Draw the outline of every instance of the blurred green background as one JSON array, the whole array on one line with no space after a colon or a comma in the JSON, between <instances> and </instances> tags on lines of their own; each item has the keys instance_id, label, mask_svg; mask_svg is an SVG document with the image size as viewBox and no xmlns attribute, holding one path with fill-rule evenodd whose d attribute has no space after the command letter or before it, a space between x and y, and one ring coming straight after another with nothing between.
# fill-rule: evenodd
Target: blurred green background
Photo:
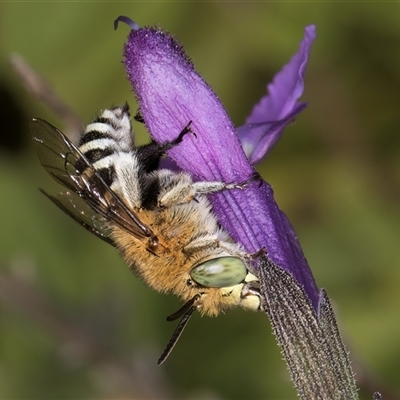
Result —
<instances>
[{"instance_id":1,"label":"blurred green background","mask_svg":"<svg viewBox=\"0 0 400 400\"><path fill-rule=\"evenodd\" d=\"M58 188L40 166L32 147L28 123L33 116L42 117L63 129L61 121L40 102L31 98L8 64L9 54L18 52L51 83L58 94L87 122L100 110L128 100L135 110L134 100L122 66L122 46L130 29L122 24L114 33L113 20L122 13L145 25L160 25L180 39L197 68L218 94L236 125L241 124L272 78L296 51L305 26L315 22L318 34L307 71L304 99L309 105L260 167L261 174L273 185L278 203L292 221L319 286L326 288L335 305L341 331L349 347L363 399L371 399L373 390L381 390L391 400L400 392L400 136L400 3L288 2L218 2L22 3L0 3L0 399L296 399L295 393L265 315L238 310L214 319L194 316L169 360L160 368L155 363L176 325L165 322L165 317L179 307L179 300L154 293L132 276L116 252L78 226L38 192L38 186L54 192ZM139 142L148 141L147 133L137 124Z\"/></svg>"}]
</instances>

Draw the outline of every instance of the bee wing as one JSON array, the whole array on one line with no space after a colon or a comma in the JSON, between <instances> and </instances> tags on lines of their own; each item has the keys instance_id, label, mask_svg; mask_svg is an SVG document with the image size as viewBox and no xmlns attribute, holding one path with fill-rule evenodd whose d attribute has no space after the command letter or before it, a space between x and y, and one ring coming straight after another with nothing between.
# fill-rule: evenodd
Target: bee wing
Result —
<instances>
[{"instance_id":1,"label":"bee wing","mask_svg":"<svg viewBox=\"0 0 400 400\"><path fill-rule=\"evenodd\" d=\"M80 151L62 132L49 123L41 119L33 119L30 125L33 139L38 156L42 165L51 176L59 183L81 198L82 202L73 202L66 200L65 194L58 198L49 195L51 200L65 212L94 234L104 239L106 235L95 225L96 213L107 221L114 223L134 236L139 239L149 239L153 245L157 243L157 238L149 227L141 222L140 220L110 188ZM90 213L82 205L83 201L95 212Z\"/></svg>"},{"instance_id":2,"label":"bee wing","mask_svg":"<svg viewBox=\"0 0 400 400\"><path fill-rule=\"evenodd\" d=\"M42 193L68 215L90 232L111 245L115 246L114 242L110 237L110 229L105 219L95 212L79 196L72 192L67 191L65 192L60 192L56 197L51 195L40 189Z\"/></svg>"}]
</instances>

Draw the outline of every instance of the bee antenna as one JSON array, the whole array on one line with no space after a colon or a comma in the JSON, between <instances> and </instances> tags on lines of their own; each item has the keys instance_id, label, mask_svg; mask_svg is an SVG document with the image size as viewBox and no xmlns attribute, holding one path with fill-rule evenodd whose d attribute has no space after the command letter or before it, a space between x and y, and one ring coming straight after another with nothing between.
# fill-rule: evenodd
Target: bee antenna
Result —
<instances>
[{"instance_id":1,"label":"bee antenna","mask_svg":"<svg viewBox=\"0 0 400 400\"><path fill-rule=\"evenodd\" d=\"M199 300L201 296L200 294L196 294L192 299L187 302L177 311L167 317L167 321L173 321L179 318L185 314L192 308L194 303L198 300Z\"/></svg>"},{"instance_id":2,"label":"bee antenna","mask_svg":"<svg viewBox=\"0 0 400 400\"><path fill-rule=\"evenodd\" d=\"M191 306L193 307L189 308L183 316L175 330L173 334L166 347L159 358L157 364L159 366L164 363L172 351L180 337L190 318L192 314L196 309L196 306Z\"/></svg>"},{"instance_id":3,"label":"bee antenna","mask_svg":"<svg viewBox=\"0 0 400 400\"><path fill-rule=\"evenodd\" d=\"M120 16L116 18L114 22L114 30L117 30L118 24L119 22L123 22L130 26L132 30L139 30L140 28L138 24L128 17L124 16Z\"/></svg>"},{"instance_id":4,"label":"bee antenna","mask_svg":"<svg viewBox=\"0 0 400 400\"><path fill-rule=\"evenodd\" d=\"M168 343L157 362L157 365L160 365L165 362L165 361L171 353L182 334L182 333L194 311L198 308L192 304L197 301L201 297L198 293L193 298L186 303L183 307L176 312L177 313L171 314L174 316L180 312L184 312L182 311L185 310L185 312L174 332L171 337Z\"/></svg>"}]
</instances>

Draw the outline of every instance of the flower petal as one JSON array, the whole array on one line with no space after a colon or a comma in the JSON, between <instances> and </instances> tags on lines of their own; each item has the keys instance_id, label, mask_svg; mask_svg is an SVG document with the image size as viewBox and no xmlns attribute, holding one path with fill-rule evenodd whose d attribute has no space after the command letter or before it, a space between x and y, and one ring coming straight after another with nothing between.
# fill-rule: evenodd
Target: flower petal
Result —
<instances>
[{"instance_id":1,"label":"flower petal","mask_svg":"<svg viewBox=\"0 0 400 400\"><path fill-rule=\"evenodd\" d=\"M181 168L200 180L221 180L227 182L244 182L254 174L254 168L249 164L232 123L216 95L198 74L180 45L167 34L159 30L145 28L131 31L125 49L125 67L138 99L144 120L153 138L160 142L175 139L183 128L191 121L195 136L187 135L179 146L169 151L169 155ZM291 272L304 287L316 308L318 300L318 290L293 230L285 215L280 211L274 199L271 187L265 181L251 183L243 190L230 190L210 196L214 210L220 222L236 242L242 243L248 252L255 252L264 247L272 261Z\"/></svg>"},{"instance_id":2,"label":"flower petal","mask_svg":"<svg viewBox=\"0 0 400 400\"><path fill-rule=\"evenodd\" d=\"M236 129L237 133L250 164L254 165L261 161L277 142L282 135L284 130L289 123L306 107L306 103L297 103L293 112L286 117L280 120L272 122L267 122L251 124L246 124Z\"/></svg>"},{"instance_id":3,"label":"flower petal","mask_svg":"<svg viewBox=\"0 0 400 400\"><path fill-rule=\"evenodd\" d=\"M191 127L196 136L186 136L178 147L169 151L169 155L174 159L182 169L202 179L208 180L223 179L230 181L245 181L253 172L252 167L248 164L232 123L216 95L196 72L192 64L179 44L163 32L148 28L132 30L125 48L125 66L139 102L146 126L154 139L161 142L175 139L183 128L192 120ZM195 166L201 166L202 170L201 178L197 173Z\"/></svg>"},{"instance_id":4,"label":"flower petal","mask_svg":"<svg viewBox=\"0 0 400 400\"><path fill-rule=\"evenodd\" d=\"M285 117L292 112L298 98L302 95L304 88L304 76L310 52L311 46L316 36L316 29L313 24L305 28L305 36L300 44L298 52L284 68L274 77L273 82L267 85L267 90L269 95L263 97L257 105L253 109L249 117L247 118L246 123L259 123L267 121L277 121Z\"/></svg>"},{"instance_id":5,"label":"flower petal","mask_svg":"<svg viewBox=\"0 0 400 400\"><path fill-rule=\"evenodd\" d=\"M249 128L239 127L238 133L244 147L247 148L248 156L252 164L259 162L268 152L279 139L283 132L284 127L301 111L305 108L305 104L297 102L303 93L304 87L304 76L312 44L316 36L316 30L314 24L305 28L305 35L296 54L286 66L274 77L273 82L267 85L267 93L253 108L250 115L246 120L246 126Z\"/></svg>"}]
</instances>

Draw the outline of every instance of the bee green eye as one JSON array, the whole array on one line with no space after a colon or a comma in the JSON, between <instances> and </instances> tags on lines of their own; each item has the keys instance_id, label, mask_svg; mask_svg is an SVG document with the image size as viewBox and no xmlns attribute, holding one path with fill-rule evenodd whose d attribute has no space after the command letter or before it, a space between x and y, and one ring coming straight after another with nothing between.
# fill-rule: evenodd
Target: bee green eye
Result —
<instances>
[{"instance_id":1,"label":"bee green eye","mask_svg":"<svg viewBox=\"0 0 400 400\"><path fill-rule=\"evenodd\" d=\"M243 262L239 259L234 257L221 257L210 260L198 265L191 270L190 275L195 282L206 287L213 287L217 288L228 287L238 284L244 280L247 274L247 269Z\"/></svg>"}]
</instances>

